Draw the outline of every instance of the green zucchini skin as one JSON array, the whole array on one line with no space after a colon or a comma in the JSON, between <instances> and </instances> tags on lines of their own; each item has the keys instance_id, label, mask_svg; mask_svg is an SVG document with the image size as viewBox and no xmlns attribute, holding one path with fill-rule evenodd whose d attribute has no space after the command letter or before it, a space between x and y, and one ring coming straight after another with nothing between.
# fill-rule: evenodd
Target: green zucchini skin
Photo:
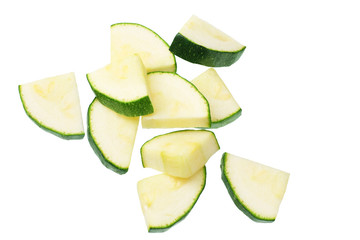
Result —
<instances>
[{"instance_id":1,"label":"green zucchini skin","mask_svg":"<svg viewBox=\"0 0 360 240\"><path fill-rule=\"evenodd\" d=\"M91 133L90 119L90 115L91 107L96 98L95 97L93 101L90 105L88 109L87 116L87 133L88 141L91 147L100 160L103 165L107 168L121 175L127 173L128 169L129 168L121 168L115 165L105 157L101 150L100 150L93 137Z\"/></svg>"},{"instance_id":2,"label":"green zucchini skin","mask_svg":"<svg viewBox=\"0 0 360 240\"><path fill-rule=\"evenodd\" d=\"M231 123L232 122L233 122L238 118L240 117L242 113L242 109L240 107L240 109L231 115L224 119L216 122L211 122L211 128L214 129L219 128Z\"/></svg>"},{"instance_id":3,"label":"green zucchini skin","mask_svg":"<svg viewBox=\"0 0 360 240\"><path fill-rule=\"evenodd\" d=\"M50 133L62 139L69 140L83 139L85 135L85 133L73 134L65 134L57 131L49 127L45 126L42 124L31 115L28 111L23 100L21 90L21 85L19 85L18 88L19 93L22 104L25 112L28 117L38 126L42 129L49 133Z\"/></svg>"},{"instance_id":4,"label":"green zucchini skin","mask_svg":"<svg viewBox=\"0 0 360 240\"><path fill-rule=\"evenodd\" d=\"M182 221L190 212L198 200L204 189L206 184L206 179L207 175L206 168L204 165L203 169L204 173L204 181L203 186L201 190L198 195L194 201L192 206L189 208L187 212L186 212L172 223L166 226L157 228L155 227L150 227L148 230L149 233L164 232L168 230L176 224Z\"/></svg>"},{"instance_id":5,"label":"green zucchini skin","mask_svg":"<svg viewBox=\"0 0 360 240\"><path fill-rule=\"evenodd\" d=\"M96 90L91 84L88 74L87 75L87 79L92 90L95 94L98 100L105 106L120 114L122 114L129 117L135 117L150 114L154 112L154 110L150 100L149 95L131 102L122 102L112 98Z\"/></svg>"},{"instance_id":6,"label":"green zucchini skin","mask_svg":"<svg viewBox=\"0 0 360 240\"><path fill-rule=\"evenodd\" d=\"M215 50L204 47L193 42L189 39L184 36L178 32L174 39L169 48L172 53L181 58L192 63L194 63L210 67L222 67L229 66L236 62L241 56L246 48L245 46L241 49L237 51L233 52L228 52Z\"/></svg>"},{"instance_id":7,"label":"green zucchini skin","mask_svg":"<svg viewBox=\"0 0 360 240\"><path fill-rule=\"evenodd\" d=\"M230 181L229 180L227 175L226 174L226 168L227 154L228 153L224 152L221 159L221 164L220 166L222 174L221 176L222 180L224 183L231 198L238 209L239 209L247 216L252 220L256 222L269 223L273 222L276 220L274 219L265 219L259 216L252 212L244 205L243 205L241 200L236 194L234 191Z\"/></svg>"}]
</instances>

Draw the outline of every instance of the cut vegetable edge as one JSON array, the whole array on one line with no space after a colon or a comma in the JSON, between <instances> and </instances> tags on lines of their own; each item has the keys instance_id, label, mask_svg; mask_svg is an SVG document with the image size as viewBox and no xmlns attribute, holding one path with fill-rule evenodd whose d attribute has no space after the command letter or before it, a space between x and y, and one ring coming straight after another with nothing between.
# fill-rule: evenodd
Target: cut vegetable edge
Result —
<instances>
[{"instance_id":1,"label":"cut vegetable edge","mask_svg":"<svg viewBox=\"0 0 360 240\"><path fill-rule=\"evenodd\" d=\"M126 22L123 22L119 23L111 24L110 29L119 25L133 25L141 27L147 30L153 34L154 34L154 36L162 42L167 49L171 48L170 47L168 43L158 34L156 32L149 28L143 25L138 23ZM168 69L149 69L149 74L150 72L159 71L176 72L177 70L177 64L176 59L174 54L169 50L169 51L172 56L173 64L171 65L173 66Z\"/></svg>"},{"instance_id":2,"label":"cut vegetable edge","mask_svg":"<svg viewBox=\"0 0 360 240\"><path fill-rule=\"evenodd\" d=\"M118 165L106 157L103 150L100 148L92 132L91 123L90 124L91 118L92 110L94 103L99 99L95 98L94 99L89 106L87 114L87 126L88 124L87 130L88 140L91 147L96 155L100 160L103 165L107 168L121 175L127 173L129 168L130 160L129 163L126 167ZM112 111L111 109L108 110ZM114 113L118 114L115 112L114 112Z\"/></svg>"},{"instance_id":3,"label":"cut vegetable edge","mask_svg":"<svg viewBox=\"0 0 360 240\"><path fill-rule=\"evenodd\" d=\"M228 175L226 173L226 165L228 154L227 152L224 152L221 159L221 165L220 163L221 173L221 177L224 184L232 200L238 209L242 211L245 215L255 222L264 223L270 223L275 221L276 220L276 216L272 217L273 218L268 218L261 216L250 209L245 205L241 199L234 190L235 189L233 185L232 185Z\"/></svg>"},{"instance_id":4,"label":"cut vegetable edge","mask_svg":"<svg viewBox=\"0 0 360 240\"><path fill-rule=\"evenodd\" d=\"M157 233L164 232L168 230L186 218L194 207L203 191L206 185L206 181L207 173L205 165L203 168L199 170L197 174L203 174L203 180L201 184L201 187L196 195L195 199L194 197L192 203L183 214L177 217L176 219L169 223L164 226L147 226L148 228L148 232L151 233ZM169 176L176 179L178 177L173 177L169 175L167 176ZM164 173L162 174L159 175L168 175ZM138 182L138 186L139 186L139 182L143 180L141 180ZM152 177L147 177L150 178Z\"/></svg>"},{"instance_id":5,"label":"cut vegetable edge","mask_svg":"<svg viewBox=\"0 0 360 240\"><path fill-rule=\"evenodd\" d=\"M143 116L141 119L143 129L144 128L178 128L195 127L204 129L212 127L211 126L211 121L210 106L208 101L206 98L193 83L176 73L170 72L158 71L154 71L156 72L152 72L148 73L148 77L149 76L157 74L170 74L175 76L181 79L194 89L197 94L199 94L199 95L206 105L207 111L207 122L205 126L177 126L170 124L172 126L160 126L156 127L150 125L152 124L147 123L149 116ZM152 114L156 114L155 109ZM151 98L151 93L149 93L149 94Z\"/></svg>"},{"instance_id":6,"label":"cut vegetable edge","mask_svg":"<svg viewBox=\"0 0 360 240\"><path fill-rule=\"evenodd\" d=\"M22 85L18 85L18 90L21 102L24 110L27 116L39 127L43 130L58 137L62 139L69 140L76 140L83 139L85 135L85 132L83 131L78 132L70 133L63 132L52 127L48 126L45 124L40 122L37 117L30 113L29 109L28 111L29 106L27 106L27 104L23 96L22 88L23 86ZM57 76L54 77L56 77L63 76L61 75Z\"/></svg>"},{"instance_id":7,"label":"cut vegetable edge","mask_svg":"<svg viewBox=\"0 0 360 240\"><path fill-rule=\"evenodd\" d=\"M186 129L182 129L184 130L179 130L155 136L148 140L142 145L140 149L140 153L142 165L144 168L148 168L147 167L144 163L143 151L144 147L148 143L158 138L173 134L175 134L183 132L194 132L199 131L211 133L217 145L219 151L220 147L220 146L216 137L215 133L209 130L201 129L202 130ZM168 175L170 175L169 173Z\"/></svg>"}]
</instances>

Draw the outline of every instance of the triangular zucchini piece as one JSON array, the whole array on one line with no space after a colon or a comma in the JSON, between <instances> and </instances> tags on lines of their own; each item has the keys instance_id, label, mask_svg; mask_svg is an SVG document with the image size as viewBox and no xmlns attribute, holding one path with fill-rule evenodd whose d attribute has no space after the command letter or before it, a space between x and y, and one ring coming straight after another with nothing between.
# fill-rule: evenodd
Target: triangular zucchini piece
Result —
<instances>
[{"instance_id":1,"label":"triangular zucchini piece","mask_svg":"<svg viewBox=\"0 0 360 240\"><path fill-rule=\"evenodd\" d=\"M147 72L158 71L163 71L176 72L176 67L175 57L169 50L169 46L160 36L150 29L142 25L134 23L118 23L111 26L111 62L118 62L133 54L138 54L141 58L145 66Z\"/></svg>"},{"instance_id":2,"label":"triangular zucchini piece","mask_svg":"<svg viewBox=\"0 0 360 240\"><path fill-rule=\"evenodd\" d=\"M128 117L117 113L106 107L95 98L88 108L88 139L90 144L94 151L101 161L103 165L117 173L122 174L126 173L129 167L136 135L139 121L139 117Z\"/></svg>"},{"instance_id":3,"label":"triangular zucchini piece","mask_svg":"<svg viewBox=\"0 0 360 240\"><path fill-rule=\"evenodd\" d=\"M242 110L231 94L229 90L223 81L217 73L215 69L210 68L204 72L194 79L192 82L205 97L208 101L210 106L211 120L211 128L218 128L226 125L236 120L241 114Z\"/></svg>"},{"instance_id":4,"label":"triangular zucchini piece","mask_svg":"<svg viewBox=\"0 0 360 240\"><path fill-rule=\"evenodd\" d=\"M181 29L174 39L169 50L179 57L190 62L212 67L218 67L229 66L236 62L245 50L245 46L244 46L226 34L205 21L195 16L192 16Z\"/></svg>"},{"instance_id":5,"label":"triangular zucchini piece","mask_svg":"<svg viewBox=\"0 0 360 240\"><path fill-rule=\"evenodd\" d=\"M149 97L146 82L146 71L139 56L135 54L130 56L119 62L112 63L96 71L87 74L88 81L91 87L99 101L106 106L116 112L131 117L145 115L153 112L153 108Z\"/></svg>"},{"instance_id":6,"label":"triangular zucchini piece","mask_svg":"<svg viewBox=\"0 0 360 240\"><path fill-rule=\"evenodd\" d=\"M237 207L251 219L257 222L271 222L275 221L281 202L285 193L289 177L289 173L252 161L228 153L224 153L221 161L222 179L232 199Z\"/></svg>"},{"instance_id":7,"label":"triangular zucchini piece","mask_svg":"<svg viewBox=\"0 0 360 240\"><path fill-rule=\"evenodd\" d=\"M208 101L206 99L197 89L193 84L175 73L161 72L148 73L148 79L149 95L154 108L154 113L142 117L142 128L174 128L197 127L210 127L210 113Z\"/></svg>"},{"instance_id":8,"label":"triangular zucchini piece","mask_svg":"<svg viewBox=\"0 0 360 240\"><path fill-rule=\"evenodd\" d=\"M84 137L84 130L80 104L77 86L74 73L69 73L61 75L47 78L29 83L21 85L18 87L21 100L25 111L30 118L41 128L55 135L64 139L80 139Z\"/></svg>"},{"instance_id":9,"label":"triangular zucchini piece","mask_svg":"<svg viewBox=\"0 0 360 240\"><path fill-rule=\"evenodd\" d=\"M139 181L137 185L138 193L143 213L146 223L149 232L164 232L183 219L187 216L194 206L202 192L206 183L206 169L205 166L190 178L178 178L163 174L152 176Z\"/></svg>"},{"instance_id":10,"label":"triangular zucchini piece","mask_svg":"<svg viewBox=\"0 0 360 240\"><path fill-rule=\"evenodd\" d=\"M141 153L142 163L145 168L149 167L176 177L186 178L190 177L203 167L212 155L216 153L220 148L214 133L206 130L182 130L178 131L172 132L157 136L144 143L141 149Z\"/></svg>"}]
</instances>

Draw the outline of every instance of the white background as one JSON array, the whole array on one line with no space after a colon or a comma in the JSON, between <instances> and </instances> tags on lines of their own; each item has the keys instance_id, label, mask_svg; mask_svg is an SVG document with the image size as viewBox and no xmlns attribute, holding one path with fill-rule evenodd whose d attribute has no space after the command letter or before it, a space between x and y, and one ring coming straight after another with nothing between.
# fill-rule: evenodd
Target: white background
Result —
<instances>
[{"instance_id":1,"label":"white background","mask_svg":"<svg viewBox=\"0 0 360 240\"><path fill-rule=\"evenodd\" d=\"M240 239L359 239L360 212L359 167L360 120L359 105L360 56L359 11L355 1L278 1L184 1L95 1L34 1L2 1L0 5L1 116L0 195L0 239L184 239L207 238ZM208 174L206 187L192 211L183 221L164 233L147 233L136 190L136 183L142 178L156 174L156 170L142 169L139 148L144 142L155 135L173 130L148 130L139 128L129 172L122 176L104 168L90 147L87 139L68 141L56 137L40 129L28 118L23 110L18 93L17 85L64 73L75 71L85 125L87 108L94 96L84 75L107 64L110 58L110 25L119 22L136 22L151 28L170 44L176 33L192 14L204 19L247 46L241 59L230 67L216 69L244 111L236 122L214 131L222 148L207 163ZM269 224L255 223L238 210L230 198L220 177L220 157L226 151L289 172L290 176L288 187L275 222ZM192 64L178 58L178 74L190 80L208 68Z\"/></svg>"}]
</instances>

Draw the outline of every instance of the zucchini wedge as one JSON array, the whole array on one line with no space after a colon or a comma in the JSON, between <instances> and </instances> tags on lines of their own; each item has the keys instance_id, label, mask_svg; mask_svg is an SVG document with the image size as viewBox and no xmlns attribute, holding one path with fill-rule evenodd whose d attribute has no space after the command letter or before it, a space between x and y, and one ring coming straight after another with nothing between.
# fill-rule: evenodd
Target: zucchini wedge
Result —
<instances>
[{"instance_id":1,"label":"zucchini wedge","mask_svg":"<svg viewBox=\"0 0 360 240\"><path fill-rule=\"evenodd\" d=\"M138 54L141 58L145 66L147 72L158 71L163 71L176 72L176 64L175 57L169 50L169 46L160 36L150 29L142 25L134 23L119 23L111 25L111 62L118 62L131 55Z\"/></svg>"},{"instance_id":2,"label":"zucchini wedge","mask_svg":"<svg viewBox=\"0 0 360 240\"><path fill-rule=\"evenodd\" d=\"M289 173L260 164L225 152L222 157L221 163L222 179L232 199L237 207L252 220L258 222L271 222L275 221L279 208L281 202L285 193L289 177Z\"/></svg>"},{"instance_id":3,"label":"zucchini wedge","mask_svg":"<svg viewBox=\"0 0 360 240\"><path fill-rule=\"evenodd\" d=\"M122 174L126 173L129 167L136 135L139 121L139 117L129 117L119 114L104 106L95 98L88 108L88 140L95 153L99 158L104 166L117 173Z\"/></svg>"},{"instance_id":4,"label":"zucchini wedge","mask_svg":"<svg viewBox=\"0 0 360 240\"><path fill-rule=\"evenodd\" d=\"M227 87L214 68L210 68L204 72L191 81L205 97L208 101L210 106L211 120L211 128L217 128L222 127L236 120L241 114L242 110L231 94Z\"/></svg>"},{"instance_id":5,"label":"zucchini wedge","mask_svg":"<svg viewBox=\"0 0 360 240\"><path fill-rule=\"evenodd\" d=\"M88 81L92 89L99 101L107 107L118 113L122 114L129 117L134 117L148 114L153 112L153 108L148 93L146 82L146 72L142 62L138 55L134 54L126 58L120 62L112 63L96 71L87 74Z\"/></svg>"},{"instance_id":6,"label":"zucchini wedge","mask_svg":"<svg viewBox=\"0 0 360 240\"><path fill-rule=\"evenodd\" d=\"M170 51L179 57L190 62L212 67L219 67L230 66L238 60L243 53L246 47L239 43L229 36L216 28L207 22L195 16L192 16L181 29L174 39L170 46Z\"/></svg>"},{"instance_id":7,"label":"zucchini wedge","mask_svg":"<svg viewBox=\"0 0 360 240\"><path fill-rule=\"evenodd\" d=\"M139 181L137 187L140 202L143 214L146 222L147 228L149 232L164 232L185 218L192 209L200 196L206 184L206 168L204 167L190 178L179 178L170 176L166 174L162 174L149 177Z\"/></svg>"},{"instance_id":8,"label":"zucchini wedge","mask_svg":"<svg viewBox=\"0 0 360 240\"><path fill-rule=\"evenodd\" d=\"M70 139L81 139L85 136L77 86L74 73L69 73L61 75L47 78L18 86L19 92L23 107L26 113L40 128L61 138L69 140Z\"/></svg>"},{"instance_id":9,"label":"zucchini wedge","mask_svg":"<svg viewBox=\"0 0 360 240\"><path fill-rule=\"evenodd\" d=\"M190 177L205 165L209 158L219 150L220 148L214 133L206 130L182 130L178 131L172 132L157 136L144 143L140 150L143 167L147 168L147 167L155 169L176 177L186 178Z\"/></svg>"},{"instance_id":10,"label":"zucchini wedge","mask_svg":"<svg viewBox=\"0 0 360 240\"><path fill-rule=\"evenodd\" d=\"M177 73L161 72L153 72L148 74L148 78L147 80L150 98L154 108L154 113L142 117L141 120L143 128L175 128L198 127L202 127L206 128L210 127L211 120L210 119L210 111L208 102L205 98L192 83L181 77Z\"/></svg>"}]
</instances>

